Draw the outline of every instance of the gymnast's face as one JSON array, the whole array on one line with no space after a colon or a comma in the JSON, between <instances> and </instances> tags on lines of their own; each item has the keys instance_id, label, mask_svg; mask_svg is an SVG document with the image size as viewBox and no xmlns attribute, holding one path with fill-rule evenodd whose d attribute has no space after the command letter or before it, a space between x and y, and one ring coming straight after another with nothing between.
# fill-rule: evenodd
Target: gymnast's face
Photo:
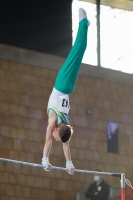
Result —
<instances>
[{"instance_id":1,"label":"gymnast's face","mask_svg":"<svg viewBox=\"0 0 133 200\"><path fill-rule=\"evenodd\" d=\"M59 136L59 127L56 127L53 133L53 137L54 137L56 141L61 141L60 137Z\"/></svg>"}]
</instances>

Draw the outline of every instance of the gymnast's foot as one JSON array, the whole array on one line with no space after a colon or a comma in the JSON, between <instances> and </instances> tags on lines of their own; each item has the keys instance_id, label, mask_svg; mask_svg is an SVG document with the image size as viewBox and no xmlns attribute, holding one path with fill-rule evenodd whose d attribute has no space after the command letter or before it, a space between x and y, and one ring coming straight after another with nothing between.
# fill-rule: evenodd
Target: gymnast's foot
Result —
<instances>
[{"instance_id":1,"label":"gymnast's foot","mask_svg":"<svg viewBox=\"0 0 133 200\"><path fill-rule=\"evenodd\" d=\"M80 8L79 11L79 22L83 20L84 18L88 18L87 17L86 11L82 8ZM90 21L88 19L88 27L90 25Z\"/></svg>"}]
</instances>

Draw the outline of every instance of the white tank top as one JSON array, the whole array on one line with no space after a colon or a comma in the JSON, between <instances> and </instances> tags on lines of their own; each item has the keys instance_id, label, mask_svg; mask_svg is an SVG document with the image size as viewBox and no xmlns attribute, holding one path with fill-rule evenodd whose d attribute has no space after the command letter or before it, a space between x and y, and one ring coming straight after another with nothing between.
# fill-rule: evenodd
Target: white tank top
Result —
<instances>
[{"instance_id":1,"label":"white tank top","mask_svg":"<svg viewBox=\"0 0 133 200\"><path fill-rule=\"evenodd\" d=\"M54 88L53 89L53 90L50 96L48 104L48 112L49 114L49 109L53 110L55 112L57 120L57 124L61 124L59 123L63 122L66 124L69 124L68 115L70 109L69 100L69 95L67 94L65 94L59 91Z\"/></svg>"}]
</instances>

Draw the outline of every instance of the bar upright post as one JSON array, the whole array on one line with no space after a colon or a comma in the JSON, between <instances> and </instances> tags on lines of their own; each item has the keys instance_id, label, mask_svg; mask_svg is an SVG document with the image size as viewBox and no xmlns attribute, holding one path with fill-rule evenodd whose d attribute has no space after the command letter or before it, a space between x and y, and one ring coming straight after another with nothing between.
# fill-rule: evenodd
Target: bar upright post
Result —
<instances>
[{"instance_id":1,"label":"bar upright post","mask_svg":"<svg viewBox=\"0 0 133 200\"><path fill-rule=\"evenodd\" d=\"M121 200L125 200L125 174L121 174L121 181L120 179L121 187Z\"/></svg>"}]
</instances>

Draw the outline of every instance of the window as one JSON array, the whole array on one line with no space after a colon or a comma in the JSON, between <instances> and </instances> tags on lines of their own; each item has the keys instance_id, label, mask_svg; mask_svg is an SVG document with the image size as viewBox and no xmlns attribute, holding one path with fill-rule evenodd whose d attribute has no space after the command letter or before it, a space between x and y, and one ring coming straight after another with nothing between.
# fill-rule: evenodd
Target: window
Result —
<instances>
[{"instance_id":1,"label":"window","mask_svg":"<svg viewBox=\"0 0 133 200\"><path fill-rule=\"evenodd\" d=\"M103 67L121 71L128 73L133 73L133 30L132 26L133 16L133 11L124 10L120 9L112 8L108 6L101 5L101 11L100 20L101 28L100 32L101 38L101 66ZM74 1L72 5L73 21L73 41L74 41L78 26L78 17L77 19L78 14L78 10L80 7L84 8L87 12L88 17L91 23L91 26L89 27L88 34L88 43L86 51L83 59L83 63L94 65L97 65L97 38L96 15L96 5L91 3L79 1Z\"/></svg>"}]
</instances>

